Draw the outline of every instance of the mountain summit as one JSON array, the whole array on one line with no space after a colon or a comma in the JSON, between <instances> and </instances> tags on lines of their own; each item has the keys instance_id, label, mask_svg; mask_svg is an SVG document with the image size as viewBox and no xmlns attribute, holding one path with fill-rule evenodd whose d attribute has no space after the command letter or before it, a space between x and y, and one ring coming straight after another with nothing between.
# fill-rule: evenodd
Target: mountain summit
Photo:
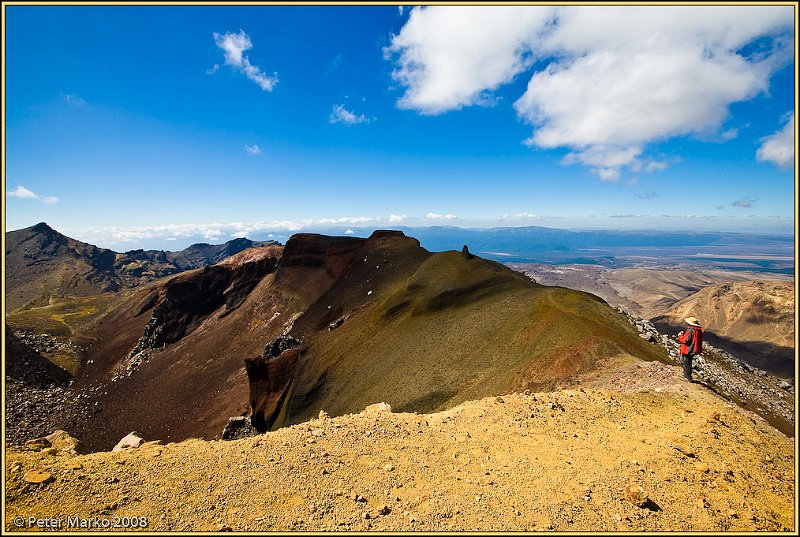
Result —
<instances>
[{"instance_id":1,"label":"mountain summit","mask_svg":"<svg viewBox=\"0 0 800 537\"><path fill-rule=\"evenodd\" d=\"M30 227L6 233L6 298L8 311L47 305L51 298L85 296L134 287L162 277L216 263L247 248L277 244L273 241L255 242L240 237L220 245L196 244L180 252L133 250L122 254L66 237L43 222Z\"/></svg>"}]
</instances>

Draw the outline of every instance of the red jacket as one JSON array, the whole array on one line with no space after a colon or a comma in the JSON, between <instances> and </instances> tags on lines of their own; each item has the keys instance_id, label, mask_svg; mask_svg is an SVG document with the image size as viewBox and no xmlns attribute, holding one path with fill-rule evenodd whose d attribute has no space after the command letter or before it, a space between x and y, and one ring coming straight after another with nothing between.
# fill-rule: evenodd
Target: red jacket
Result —
<instances>
[{"instance_id":1,"label":"red jacket","mask_svg":"<svg viewBox=\"0 0 800 537\"><path fill-rule=\"evenodd\" d=\"M693 356L698 354L702 351L703 333L702 328L695 326L689 326L682 334L678 336L678 339L681 344L680 349L680 354Z\"/></svg>"}]
</instances>

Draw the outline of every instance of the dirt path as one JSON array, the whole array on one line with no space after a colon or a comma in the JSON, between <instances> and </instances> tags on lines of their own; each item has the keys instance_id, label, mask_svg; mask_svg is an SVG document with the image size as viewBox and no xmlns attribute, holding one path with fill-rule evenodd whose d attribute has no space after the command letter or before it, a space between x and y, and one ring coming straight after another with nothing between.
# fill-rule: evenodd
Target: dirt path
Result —
<instances>
[{"instance_id":1,"label":"dirt path","mask_svg":"<svg viewBox=\"0 0 800 537\"><path fill-rule=\"evenodd\" d=\"M7 490L6 530L14 530L13 517L75 515L107 517L148 516L148 530L320 531L337 530L701 531L795 531L793 507L795 474L794 442L752 415L696 385L682 381L677 367L660 364L617 364L607 376L583 379L588 387L551 393L515 394L466 403L447 411L429 415L372 412L315 420L264 435L230 442L194 440L165 445L150 444L123 453L97 453L83 456L9 449L6 460ZM643 488L649 501L641 508L627 500L624 488L633 483ZM25 472L34 469L48 471L55 480L43 486L24 483Z\"/></svg>"}]
</instances>

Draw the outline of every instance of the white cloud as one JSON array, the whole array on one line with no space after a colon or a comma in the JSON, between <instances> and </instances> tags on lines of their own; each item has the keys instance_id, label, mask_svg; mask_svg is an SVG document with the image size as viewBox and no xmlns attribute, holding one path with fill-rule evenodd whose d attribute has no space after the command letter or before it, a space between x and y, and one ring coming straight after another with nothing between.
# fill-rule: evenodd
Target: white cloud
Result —
<instances>
[{"instance_id":1,"label":"white cloud","mask_svg":"<svg viewBox=\"0 0 800 537\"><path fill-rule=\"evenodd\" d=\"M355 233L352 229L347 229L344 233L347 235L351 235Z\"/></svg>"},{"instance_id":2,"label":"white cloud","mask_svg":"<svg viewBox=\"0 0 800 537\"><path fill-rule=\"evenodd\" d=\"M39 199L39 196L33 192L21 185L14 190L7 193L7 195L11 197L15 197L25 199Z\"/></svg>"},{"instance_id":3,"label":"white cloud","mask_svg":"<svg viewBox=\"0 0 800 537\"><path fill-rule=\"evenodd\" d=\"M665 162L650 161L645 164L644 171L649 172L665 170L669 165Z\"/></svg>"},{"instance_id":4,"label":"white cloud","mask_svg":"<svg viewBox=\"0 0 800 537\"><path fill-rule=\"evenodd\" d=\"M257 155L261 153L261 151L260 147L256 144L252 145L252 146L245 144L244 146L244 150L249 153L253 155Z\"/></svg>"},{"instance_id":5,"label":"white cloud","mask_svg":"<svg viewBox=\"0 0 800 537\"><path fill-rule=\"evenodd\" d=\"M346 224L362 224L370 222L375 219L368 217L341 217L336 219L330 218L325 218L317 220L309 220L309 222L327 225Z\"/></svg>"},{"instance_id":6,"label":"white cloud","mask_svg":"<svg viewBox=\"0 0 800 537\"><path fill-rule=\"evenodd\" d=\"M518 219L533 220L537 220L541 218L541 217L535 214L527 212L521 212L523 213L511 214L505 214L501 217L504 219Z\"/></svg>"},{"instance_id":7,"label":"white cloud","mask_svg":"<svg viewBox=\"0 0 800 537\"><path fill-rule=\"evenodd\" d=\"M593 171L599 176L602 181L615 181L619 179L620 175L619 168L611 167L609 168L595 168Z\"/></svg>"},{"instance_id":8,"label":"white cloud","mask_svg":"<svg viewBox=\"0 0 800 537\"><path fill-rule=\"evenodd\" d=\"M764 162L771 162L782 167L788 167L792 165L794 161L794 114L791 114L786 124L782 129L763 139L763 145L756 151L757 160Z\"/></svg>"},{"instance_id":9,"label":"white cloud","mask_svg":"<svg viewBox=\"0 0 800 537\"><path fill-rule=\"evenodd\" d=\"M457 219L457 216L450 214L441 214L430 212L426 214L426 218L430 220L453 220Z\"/></svg>"},{"instance_id":10,"label":"white cloud","mask_svg":"<svg viewBox=\"0 0 800 537\"><path fill-rule=\"evenodd\" d=\"M531 74L526 91L514 104L517 114L535 128L526 144L543 148L566 148L571 151L564 163L579 162L595 169L601 180L617 180L622 168L630 166L652 171L663 169L664 163L643 164L639 160L648 143L686 135L705 136L718 131L729 115L728 107L733 103L747 100L768 89L770 73L791 59L793 14L791 6L528 6L512 7L442 6L414 8L406 24L384 53L397 61L392 77L406 88L397 106L430 115L490 101L488 94L539 60L543 67ZM767 51L745 56L741 48L760 37L769 37ZM722 139L734 135L730 130L720 135Z\"/></svg>"},{"instance_id":11,"label":"white cloud","mask_svg":"<svg viewBox=\"0 0 800 537\"><path fill-rule=\"evenodd\" d=\"M414 7L399 34L392 36L391 44L383 51L386 58L397 58L397 64L391 76L407 89L397 104L401 108L417 110L425 114L436 114L475 104L488 104L493 101L486 93L507 82L529 65L528 53L531 44L553 13L552 8L474 6L465 8L453 6Z\"/></svg>"},{"instance_id":12,"label":"white cloud","mask_svg":"<svg viewBox=\"0 0 800 537\"><path fill-rule=\"evenodd\" d=\"M252 65L249 58L243 53L253 47L252 42L247 34L242 29L238 33L229 32L222 35L215 32L213 35L216 45L224 52L225 64L238 69L242 73L246 75L249 79L259 85L263 90L268 92L272 90L278 81L276 72L271 76L264 73L259 67Z\"/></svg>"},{"instance_id":13,"label":"white cloud","mask_svg":"<svg viewBox=\"0 0 800 537\"><path fill-rule=\"evenodd\" d=\"M207 239L208 240L215 240L219 238L223 235L222 231L218 229L207 229L203 235L203 237Z\"/></svg>"},{"instance_id":14,"label":"white cloud","mask_svg":"<svg viewBox=\"0 0 800 537\"><path fill-rule=\"evenodd\" d=\"M376 221L376 218L362 217L342 217L340 218L331 218L295 220L283 220L197 224L192 223L151 226L107 227L88 227L69 230L75 238L95 244L102 243L134 243L143 241L166 240L195 240L201 238L208 241L222 242L224 237L238 238L243 237L251 237L257 233L266 233L270 239L277 234L297 232L307 228L325 225L357 225Z\"/></svg>"},{"instance_id":15,"label":"white cloud","mask_svg":"<svg viewBox=\"0 0 800 537\"><path fill-rule=\"evenodd\" d=\"M404 214L400 215L395 214L391 214L388 219L389 224L390 223L402 223L407 217L408 216Z\"/></svg>"},{"instance_id":16,"label":"white cloud","mask_svg":"<svg viewBox=\"0 0 800 537\"><path fill-rule=\"evenodd\" d=\"M49 205L57 204L59 202L59 198L52 196L41 196L21 185L19 185L13 190L7 192L7 196L16 198L37 200Z\"/></svg>"},{"instance_id":17,"label":"white cloud","mask_svg":"<svg viewBox=\"0 0 800 537\"><path fill-rule=\"evenodd\" d=\"M371 119L362 114L363 115L358 115L346 109L343 104L341 104L332 106L332 111L329 117L329 123L333 124L338 123L344 123L350 125L364 123L369 123Z\"/></svg>"},{"instance_id":18,"label":"white cloud","mask_svg":"<svg viewBox=\"0 0 800 537\"><path fill-rule=\"evenodd\" d=\"M206 74L211 75L215 74L219 69L219 64L214 64L212 67L206 70Z\"/></svg>"}]
</instances>

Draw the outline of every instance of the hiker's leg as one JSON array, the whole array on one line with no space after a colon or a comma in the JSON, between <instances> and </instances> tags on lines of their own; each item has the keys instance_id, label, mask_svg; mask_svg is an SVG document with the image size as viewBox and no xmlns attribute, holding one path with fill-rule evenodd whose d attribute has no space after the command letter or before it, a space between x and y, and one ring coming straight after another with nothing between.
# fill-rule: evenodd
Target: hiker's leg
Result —
<instances>
[{"instance_id":1,"label":"hiker's leg","mask_svg":"<svg viewBox=\"0 0 800 537\"><path fill-rule=\"evenodd\" d=\"M685 355L683 364L684 368L684 374L686 378L690 381L692 381L692 356L688 355Z\"/></svg>"}]
</instances>

